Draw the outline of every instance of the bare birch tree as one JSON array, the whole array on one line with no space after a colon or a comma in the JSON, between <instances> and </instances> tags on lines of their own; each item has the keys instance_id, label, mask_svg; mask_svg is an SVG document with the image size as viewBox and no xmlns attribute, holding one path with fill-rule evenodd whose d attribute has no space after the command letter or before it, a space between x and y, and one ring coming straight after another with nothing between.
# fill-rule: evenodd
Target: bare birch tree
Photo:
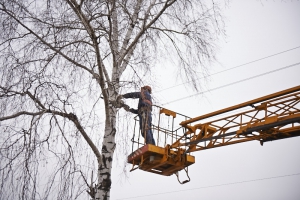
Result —
<instances>
[{"instance_id":1,"label":"bare birch tree","mask_svg":"<svg viewBox=\"0 0 300 200\"><path fill-rule=\"evenodd\" d=\"M0 20L1 24L0 39L0 76L0 160L0 199L83 199L87 197L86 189L92 199L110 199L111 171L116 144L118 108L112 103L125 88L139 88L149 72L159 67L158 62L164 60L174 64L185 80L191 81L195 89L199 87L197 75L207 62L214 59L216 40L223 31L222 19L218 5L212 1L184 0L151 0L147 1L113 0L0 0ZM92 185L89 178L93 170L96 172L92 181L97 180ZM173 60L168 60L171 54Z\"/></svg>"}]
</instances>

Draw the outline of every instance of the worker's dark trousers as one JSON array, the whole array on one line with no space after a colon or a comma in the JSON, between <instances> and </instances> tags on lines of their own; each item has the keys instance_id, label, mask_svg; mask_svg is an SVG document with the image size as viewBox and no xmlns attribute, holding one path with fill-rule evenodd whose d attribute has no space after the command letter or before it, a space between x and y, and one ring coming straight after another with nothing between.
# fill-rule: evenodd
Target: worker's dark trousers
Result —
<instances>
[{"instance_id":1,"label":"worker's dark trousers","mask_svg":"<svg viewBox=\"0 0 300 200\"><path fill-rule=\"evenodd\" d=\"M144 111L140 111L138 115L139 116L139 120L141 133L143 137L146 135L146 144L151 144L155 145L155 141L153 137L152 129L151 128L152 120L152 116L151 111L143 110Z\"/></svg>"}]
</instances>

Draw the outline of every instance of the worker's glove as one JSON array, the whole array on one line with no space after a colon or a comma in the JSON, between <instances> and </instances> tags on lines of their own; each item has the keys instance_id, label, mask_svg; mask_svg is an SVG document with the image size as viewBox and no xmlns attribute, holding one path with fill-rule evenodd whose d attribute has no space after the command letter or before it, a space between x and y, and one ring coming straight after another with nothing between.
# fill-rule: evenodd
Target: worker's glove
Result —
<instances>
[{"instance_id":1,"label":"worker's glove","mask_svg":"<svg viewBox=\"0 0 300 200\"><path fill-rule=\"evenodd\" d=\"M120 102L121 100L121 99L125 98L121 95L119 95L116 100L116 102Z\"/></svg>"},{"instance_id":2,"label":"worker's glove","mask_svg":"<svg viewBox=\"0 0 300 200\"><path fill-rule=\"evenodd\" d=\"M122 98L122 95L118 95L120 96L117 96L116 100L114 102L115 105L114 106L118 108L124 107L123 104L124 106L124 102L122 100L123 96Z\"/></svg>"},{"instance_id":3,"label":"worker's glove","mask_svg":"<svg viewBox=\"0 0 300 200\"><path fill-rule=\"evenodd\" d=\"M130 112L134 112L134 109L132 108L129 109Z\"/></svg>"},{"instance_id":4,"label":"worker's glove","mask_svg":"<svg viewBox=\"0 0 300 200\"><path fill-rule=\"evenodd\" d=\"M123 107L127 112L130 111L130 107L127 105L123 105Z\"/></svg>"}]
</instances>

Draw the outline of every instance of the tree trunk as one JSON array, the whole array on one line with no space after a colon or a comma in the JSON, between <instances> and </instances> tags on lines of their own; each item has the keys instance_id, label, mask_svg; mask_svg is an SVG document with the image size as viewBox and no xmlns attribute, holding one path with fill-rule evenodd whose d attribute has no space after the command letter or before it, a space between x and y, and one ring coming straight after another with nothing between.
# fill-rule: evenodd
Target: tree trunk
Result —
<instances>
[{"instance_id":1,"label":"tree trunk","mask_svg":"<svg viewBox=\"0 0 300 200\"><path fill-rule=\"evenodd\" d=\"M0 26L2 27L0 37L0 59L4 67L0 67L0 122L5 121L6 125L1 124L0 131L4 139L0 141L1 169L0 199L35 199L36 195L43 199L69 199L82 198L82 182L86 183L92 199L110 199L112 161L115 149L116 119L118 108L113 107L112 103L116 98L122 87L126 91L151 83L152 77L151 71L161 67L161 58L167 64L179 63L178 66L192 86L196 86L200 74L198 68L214 57L214 41L220 31L219 22L223 23L216 5L213 0L213 10L200 1L178 1L174 0L154 1L113 1L67 0L64 4L60 1L38 0L25 1L9 0L0 0ZM86 161L90 166L97 159L98 164L96 186L88 184L86 178L92 169L81 170L81 164ZM39 169L49 159L59 166L46 172L53 175L44 180L44 175ZM85 154L86 160L81 157L86 144L81 144L83 137L94 154ZM106 112L101 113L97 111L100 96ZM105 118L104 136L97 128ZM100 136L104 138L102 145L94 145ZM63 141L59 145L63 148L57 148L57 141ZM96 138L92 137L96 131L98 134Z\"/></svg>"},{"instance_id":2,"label":"tree trunk","mask_svg":"<svg viewBox=\"0 0 300 200\"><path fill-rule=\"evenodd\" d=\"M95 199L98 200L106 200L110 199L110 190L112 182L111 179L111 173L113 157L115 148L116 148L115 140L116 128L116 108L110 106L109 111L110 109L109 115L109 119L106 120L105 127L105 134L103 139L101 155L102 153L102 161L98 161L98 183L97 185Z\"/></svg>"}]
</instances>

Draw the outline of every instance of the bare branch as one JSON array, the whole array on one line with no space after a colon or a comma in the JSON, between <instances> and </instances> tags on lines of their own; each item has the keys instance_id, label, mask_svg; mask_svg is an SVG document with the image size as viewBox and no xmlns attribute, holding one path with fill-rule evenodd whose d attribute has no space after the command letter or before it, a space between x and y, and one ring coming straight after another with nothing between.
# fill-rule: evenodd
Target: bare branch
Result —
<instances>
[{"instance_id":1,"label":"bare branch","mask_svg":"<svg viewBox=\"0 0 300 200\"><path fill-rule=\"evenodd\" d=\"M6 13L11 17L19 24L27 30L32 34L45 45L55 52L59 54L63 57L70 62L83 69L87 71L91 74L93 75L95 73L86 67L76 62L72 59L68 57L68 56L64 54L59 50L55 48L39 36L32 30L18 19L8 10L6 9L4 5L3 4L1 9L0 7L0 11L2 11Z\"/></svg>"},{"instance_id":2,"label":"bare branch","mask_svg":"<svg viewBox=\"0 0 300 200\"><path fill-rule=\"evenodd\" d=\"M121 56L120 60L123 60L126 55L131 49L131 48L135 48L134 47L139 40L143 35L148 28L156 22L159 18L165 11L166 9L176 2L176 0L169 0L171 1L166 1L163 7L156 15L148 24L144 23L143 24L140 31L136 36L129 46L128 45L127 52L126 50L122 56Z\"/></svg>"},{"instance_id":3,"label":"bare branch","mask_svg":"<svg viewBox=\"0 0 300 200\"><path fill-rule=\"evenodd\" d=\"M123 124L118 117L119 105L114 103L121 90L137 88L156 77L149 77L156 66L161 67L161 63L176 62L184 77L196 85L197 72L201 72L205 62L214 59L214 46L218 33L222 32L222 21L217 3L209 6L209 2L190 0L186 1L166 0L137 1L109 0L98 1L90 0L66 0L66 3L54 0L7 1L0 0L0 53L0 60L2 64L0 68L0 129L1 133L0 148L0 199L81 199L87 189L93 199L109 199L111 186L112 163L116 154L128 155L128 144L129 138L121 133L117 139L117 124ZM93 170L97 173L88 185L86 178Z\"/></svg>"},{"instance_id":4,"label":"bare branch","mask_svg":"<svg viewBox=\"0 0 300 200\"><path fill-rule=\"evenodd\" d=\"M0 121L3 121L16 118L23 115L36 116L43 114L45 111L36 112L32 112L23 111L19 112L9 116L3 117L0 118Z\"/></svg>"}]
</instances>

